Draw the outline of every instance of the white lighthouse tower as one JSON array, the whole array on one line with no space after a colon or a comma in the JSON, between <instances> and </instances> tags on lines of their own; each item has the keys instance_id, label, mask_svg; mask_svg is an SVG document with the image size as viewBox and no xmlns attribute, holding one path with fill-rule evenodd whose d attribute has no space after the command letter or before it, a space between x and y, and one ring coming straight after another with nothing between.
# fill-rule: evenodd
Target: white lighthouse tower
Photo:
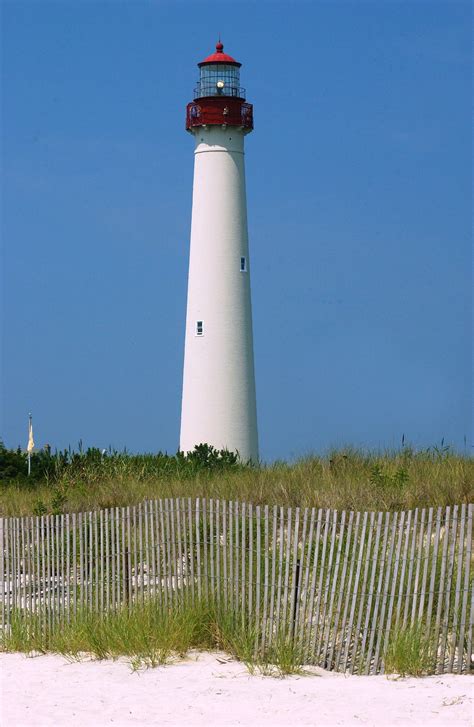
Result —
<instances>
[{"instance_id":1,"label":"white lighthouse tower","mask_svg":"<svg viewBox=\"0 0 474 727\"><path fill-rule=\"evenodd\" d=\"M195 158L183 386L181 421L180 449L186 453L202 442L238 453L242 461L258 461L258 444L250 282L250 266L247 222L244 153L244 138L253 128L253 107L245 101L245 90L240 87L240 64L227 54L219 40L215 52L199 64L200 75L193 101L187 105L186 129L193 134L195 142Z\"/></svg>"}]
</instances>

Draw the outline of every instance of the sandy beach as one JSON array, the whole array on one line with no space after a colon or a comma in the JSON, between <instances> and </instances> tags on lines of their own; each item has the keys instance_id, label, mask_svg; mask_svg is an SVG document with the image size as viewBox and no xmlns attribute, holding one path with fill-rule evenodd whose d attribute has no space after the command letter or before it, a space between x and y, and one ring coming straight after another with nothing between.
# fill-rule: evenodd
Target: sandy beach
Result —
<instances>
[{"instance_id":1,"label":"sandy beach","mask_svg":"<svg viewBox=\"0 0 474 727\"><path fill-rule=\"evenodd\" d=\"M399 679L383 676L347 676L314 669L312 675L293 676L282 679L250 675L243 665L222 654L193 654L185 660L163 667L133 671L127 660L70 662L59 656L26 657L20 654L0 654L1 692L0 722L5 727L100 727L105 724L120 727L138 727L147 725L205 727L218 726L298 726L326 727L354 725L377 726L469 727L472 720L474 677L450 675Z\"/></svg>"}]
</instances>

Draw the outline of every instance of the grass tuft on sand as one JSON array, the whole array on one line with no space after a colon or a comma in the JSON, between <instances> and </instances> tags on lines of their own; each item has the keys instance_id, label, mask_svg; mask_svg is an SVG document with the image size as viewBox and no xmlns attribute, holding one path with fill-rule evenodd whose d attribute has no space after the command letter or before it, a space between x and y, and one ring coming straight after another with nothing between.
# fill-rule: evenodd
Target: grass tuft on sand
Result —
<instances>
[{"instance_id":1,"label":"grass tuft on sand","mask_svg":"<svg viewBox=\"0 0 474 727\"><path fill-rule=\"evenodd\" d=\"M392 634L384 656L385 669L386 673L397 674L403 677L408 676L419 677L433 672L434 654L433 646L421 621L411 625L396 629Z\"/></svg>"},{"instance_id":2,"label":"grass tuft on sand","mask_svg":"<svg viewBox=\"0 0 474 727\"><path fill-rule=\"evenodd\" d=\"M69 659L79 660L86 655L99 659L128 657L132 669L163 665L184 657L192 650L209 651L224 651L245 665L250 673L258 673L278 677L302 672L302 652L292 644L288 634L278 636L270 648L257 655L256 642L260 632L255 626L248 623L241 613L207 605L201 602L186 605L179 609L163 611L156 601L150 600L145 603L107 613L79 612L74 619L59 626L34 616L17 611L12 614L11 629L0 637L0 650L6 652L19 652L40 654L51 653L62 655Z\"/></svg>"}]
</instances>

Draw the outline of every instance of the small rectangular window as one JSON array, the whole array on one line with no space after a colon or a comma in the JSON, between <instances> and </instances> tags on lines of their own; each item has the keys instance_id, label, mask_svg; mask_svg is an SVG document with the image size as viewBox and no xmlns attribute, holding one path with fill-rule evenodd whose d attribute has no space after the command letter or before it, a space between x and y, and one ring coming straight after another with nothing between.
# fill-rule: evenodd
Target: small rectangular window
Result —
<instances>
[{"instance_id":1,"label":"small rectangular window","mask_svg":"<svg viewBox=\"0 0 474 727\"><path fill-rule=\"evenodd\" d=\"M197 321L196 324L196 335L198 336L202 336L203 334L203 321Z\"/></svg>"},{"instance_id":2,"label":"small rectangular window","mask_svg":"<svg viewBox=\"0 0 474 727\"><path fill-rule=\"evenodd\" d=\"M247 270L247 264L246 257L241 257L240 260L240 271L242 272L246 272Z\"/></svg>"}]
</instances>

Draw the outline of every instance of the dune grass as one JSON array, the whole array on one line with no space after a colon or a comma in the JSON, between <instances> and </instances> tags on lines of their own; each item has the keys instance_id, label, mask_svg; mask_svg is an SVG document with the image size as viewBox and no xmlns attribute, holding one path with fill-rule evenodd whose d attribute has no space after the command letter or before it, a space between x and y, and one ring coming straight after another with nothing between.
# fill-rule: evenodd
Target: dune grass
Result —
<instances>
[{"instance_id":1,"label":"dune grass","mask_svg":"<svg viewBox=\"0 0 474 727\"><path fill-rule=\"evenodd\" d=\"M257 656L256 643L257 627L248 623L241 613L199 602L174 610L163 611L153 599L144 603L106 613L80 612L69 622L58 624L50 623L37 616L18 611L12 614L11 628L0 636L0 650L7 652L19 652L41 654L50 653L59 654L74 660L89 657L100 659L126 657L133 669L163 665L187 656L191 650L210 651L223 651L244 664L251 674L257 672L272 676L282 676L301 672L302 653L292 644L289 635L280 635L271 646Z\"/></svg>"},{"instance_id":2,"label":"dune grass","mask_svg":"<svg viewBox=\"0 0 474 727\"><path fill-rule=\"evenodd\" d=\"M255 467L232 463L216 467L189 467L179 459L167 461L164 467L162 455L131 455L115 453L90 459L79 456L73 468L67 468L53 479L47 478L33 484L2 481L0 488L0 515L13 516L80 511L117 506L133 505L146 499L170 497L208 497L272 505L331 508L353 510L398 510L419 507L433 507L472 502L474 492L474 459L454 453L448 447L432 448L418 452L408 446L399 451L378 453L349 449L333 451L324 456L309 456L292 463L281 462Z\"/></svg>"},{"instance_id":3,"label":"dune grass","mask_svg":"<svg viewBox=\"0 0 474 727\"><path fill-rule=\"evenodd\" d=\"M0 650L4 652L21 652L29 654L59 654L70 660L80 660L85 658L106 659L126 658L133 670L164 665L187 657L191 651L220 651L243 663L251 674L257 673L275 677L306 673L303 650L288 632L282 633L262 651L256 648L261 636L258 624L248 622L242 613L200 602L165 611L152 599L146 602L106 613L89 611L79 612L71 621L55 624L32 614L16 611L12 615L11 628L0 636ZM394 630L384 653L384 669L386 674L420 677L434 672L435 651L422 623Z\"/></svg>"},{"instance_id":4,"label":"dune grass","mask_svg":"<svg viewBox=\"0 0 474 727\"><path fill-rule=\"evenodd\" d=\"M433 672L434 657L435 651L422 623L418 622L412 625L396 629L392 634L384 656L385 673L395 673L401 676L422 676Z\"/></svg>"}]
</instances>

